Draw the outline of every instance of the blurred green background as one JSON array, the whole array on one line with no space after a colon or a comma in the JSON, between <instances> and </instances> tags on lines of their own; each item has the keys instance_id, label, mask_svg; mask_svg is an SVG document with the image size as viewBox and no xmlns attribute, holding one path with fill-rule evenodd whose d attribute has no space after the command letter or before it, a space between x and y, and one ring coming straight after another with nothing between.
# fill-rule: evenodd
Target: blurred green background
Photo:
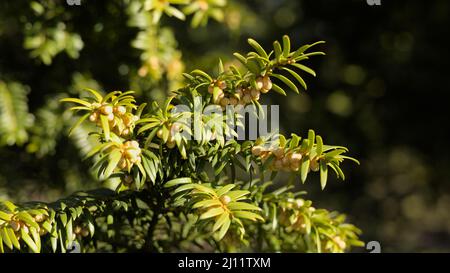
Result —
<instances>
[{"instance_id":1,"label":"blurred green background","mask_svg":"<svg viewBox=\"0 0 450 273\"><path fill-rule=\"evenodd\" d=\"M363 0L279 0L229 1L222 10L223 22L211 20L206 27L193 28L187 23L168 16L162 16L159 26L152 24L148 13L138 10L142 0L82 1L80 6L68 6L66 1L0 1L0 198L21 202L32 200L51 201L77 190L97 188L99 184L88 170L91 162L81 160L93 141L85 137L90 127L82 126L69 138L66 132L75 119L57 101L67 95L79 96L83 86L106 91L135 89L141 101L160 100L182 83L180 72L200 68L213 73L219 57L226 63L233 62L232 52L248 52L247 38L252 37L269 49L274 40L287 33L295 46L322 40L327 42L322 48L328 56L313 59L308 64L318 72L318 78L307 77L310 89L298 96L291 92L286 98L273 94L264 97L263 102L280 104L283 133L295 132L304 136L310 127L324 137L326 143L348 146L352 155L361 160L361 166L344 164L347 180L342 183L333 178L323 193L317 181L310 181L304 186L317 206L346 212L351 222L362 228L364 241L380 241L383 252L413 251L417 252L450 251L450 201L448 131L450 110L447 97L449 83L446 70L450 58L447 41L450 16L450 3L446 1L383 1L381 6L370 6Z\"/></svg>"}]
</instances>

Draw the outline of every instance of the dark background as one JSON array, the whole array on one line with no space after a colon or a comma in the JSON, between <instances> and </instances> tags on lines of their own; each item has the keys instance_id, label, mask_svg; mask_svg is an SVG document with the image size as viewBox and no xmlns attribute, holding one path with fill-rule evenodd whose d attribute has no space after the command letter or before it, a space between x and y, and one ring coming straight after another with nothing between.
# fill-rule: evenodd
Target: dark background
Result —
<instances>
[{"instance_id":1,"label":"dark background","mask_svg":"<svg viewBox=\"0 0 450 273\"><path fill-rule=\"evenodd\" d=\"M362 229L364 241L379 241L384 252L411 252L450 251L450 197L448 171L450 164L448 141L449 93L448 60L448 29L450 18L450 3L446 1L381 1L381 6L370 6L363 0L278 0L232 1L226 9L225 24L211 21L207 27L193 29L186 23L164 16L161 24L173 30L187 72L196 67L211 71L220 56L227 63L234 51L245 52L249 50L246 39L251 36L267 48L284 34L290 35L293 47L325 39L321 49L328 54L308 62L318 73L317 79L305 75L309 88L299 96L291 92L287 98L272 94L264 98L265 102L280 104L282 128L285 133L295 132L303 136L311 128L321 135L326 143L347 146L352 156L360 160L361 166L345 163L346 182L338 182L334 177L322 193L318 182L313 179L304 186L317 206L347 212L350 221ZM76 94L77 87L82 84L107 90L137 89L141 101L160 98L165 85L135 79L140 64L139 51L130 45L139 30L128 26L123 1L84 1L80 7L68 7L64 1L55 1L62 13L45 22L50 25L60 20L65 22L68 29L79 34L84 42L79 58L73 59L62 53L55 56L50 66L29 57L29 50L23 48L25 22L35 20L27 1L0 3L0 81L17 81L29 87L28 100L29 110L36 118L29 130L28 141L20 145L0 145L0 197L16 201L39 200L53 200L75 190L98 187L97 183L87 170L90 162L81 161L80 148L84 142L65 136L71 119L66 118L56 99L63 94ZM46 145L45 140L51 140L52 145L42 152L34 152L30 145ZM45 119L38 114L41 109L48 109L57 119ZM101 32L93 30L97 24L102 24ZM120 73L125 63L128 70Z\"/></svg>"}]
</instances>

